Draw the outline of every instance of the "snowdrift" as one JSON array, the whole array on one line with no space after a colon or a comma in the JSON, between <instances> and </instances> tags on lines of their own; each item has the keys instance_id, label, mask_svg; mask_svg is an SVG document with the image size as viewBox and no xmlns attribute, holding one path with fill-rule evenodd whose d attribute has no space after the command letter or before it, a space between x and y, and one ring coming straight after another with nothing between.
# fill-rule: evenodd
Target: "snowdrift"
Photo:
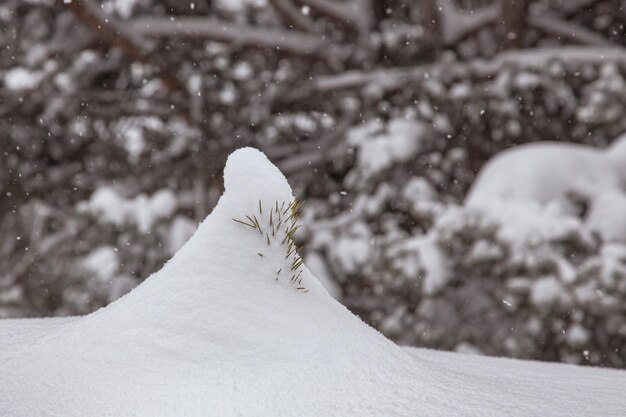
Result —
<instances>
[{"instance_id":1,"label":"snowdrift","mask_svg":"<svg viewBox=\"0 0 626 417\"><path fill-rule=\"evenodd\" d=\"M202 223L196 233L163 268L126 296L89 316L58 319L0 320L0 416L22 417L55 416L504 416L619 416L626 412L626 372L477 357L404 348L394 345L335 301L305 267L291 239L296 226L293 194L285 178L260 152L246 147L230 155L225 171L225 192L212 214Z\"/></svg>"}]
</instances>

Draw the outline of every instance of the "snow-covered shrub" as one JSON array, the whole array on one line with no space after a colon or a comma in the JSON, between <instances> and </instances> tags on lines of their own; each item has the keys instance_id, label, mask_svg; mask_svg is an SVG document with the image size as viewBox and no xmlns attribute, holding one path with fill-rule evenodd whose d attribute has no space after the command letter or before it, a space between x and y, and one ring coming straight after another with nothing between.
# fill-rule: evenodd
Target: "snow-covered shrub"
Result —
<instances>
[{"instance_id":1,"label":"snow-covered shrub","mask_svg":"<svg viewBox=\"0 0 626 417\"><path fill-rule=\"evenodd\" d=\"M407 91L389 91L387 101L397 103L383 118L358 125L346 138L360 137L339 145L333 161L343 174L330 189L330 197L324 202L315 199L317 186L310 188L306 230L301 239L307 243L309 252L321 255L331 276L339 283L345 304L399 343L501 355L622 367L626 357L619 347L626 338L622 324L626 314L620 306L626 299L622 274L626 260L617 255L626 247L612 236L620 229L619 198L609 191L598 194L596 204L590 204L591 193L571 193L564 189L557 200L546 205L530 201L513 204L493 204L490 211L461 205L482 164L495 154L513 145L544 140L580 142L603 148L626 129L623 122L592 124L575 116L588 99L575 93L591 86L604 69L590 67L583 77L577 70L555 62L543 70L504 68L492 79L431 79ZM414 139L416 148L413 158L388 161L381 151L380 169L370 176L359 152L378 141L377 132L390 132L389 126L400 118L428 126L427 134ZM617 183L611 179L605 185L613 187ZM573 173L584 175L578 165ZM513 169L508 163L503 171ZM362 181L348 181L358 176Z\"/></svg>"},{"instance_id":2,"label":"snow-covered shrub","mask_svg":"<svg viewBox=\"0 0 626 417\"><path fill-rule=\"evenodd\" d=\"M356 164L347 176L345 181L347 185L360 181L366 181L397 163L405 163L413 159L420 150L422 137L427 134L428 129L425 124L404 118L397 118L389 121L386 125L376 119L350 130L347 135L346 144L356 152Z\"/></svg>"},{"instance_id":3,"label":"snow-covered shrub","mask_svg":"<svg viewBox=\"0 0 626 417\"><path fill-rule=\"evenodd\" d=\"M576 117L580 120L593 124L600 124L613 123L623 116L624 108L626 105L626 82L617 65L611 63L607 63L601 67L598 79L583 88L582 106L576 111Z\"/></svg>"},{"instance_id":4,"label":"snow-covered shrub","mask_svg":"<svg viewBox=\"0 0 626 417\"><path fill-rule=\"evenodd\" d=\"M325 253L332 273L342 285L345 302L390 337L403 344L452 349L470 346L485 354L618 366L625 360L619 346L626 342L626 312L623 307L626 296L626 245L615 243L603 245L579 219L563 212L559 215L544 209L523 207L505 223L495 215L455 205L437 205L435 210L414 211L398 196L396 201L396 215L387 217L378 225L375 217L353 219L333 230L314 233L312 250ZM431 222L433 226L423 233L417 225ZM402 222L413 225L408 231Z\"/></svg>"}]
</instances>

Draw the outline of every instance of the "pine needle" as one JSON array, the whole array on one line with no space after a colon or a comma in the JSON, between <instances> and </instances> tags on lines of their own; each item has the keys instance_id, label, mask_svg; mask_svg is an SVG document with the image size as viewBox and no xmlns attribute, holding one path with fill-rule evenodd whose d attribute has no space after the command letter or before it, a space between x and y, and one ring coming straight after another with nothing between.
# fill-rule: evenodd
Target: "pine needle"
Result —
<instances>
[{"instance_id":1,"label":"pine needle","mask_svg":"<svg viewBox=\"0 0 626 417\"><path fill-rule=\"evenodd\" d=\"M246 219L247 217L254 226L254 228L257 228L257 226L255 222L250 216L246 215Z\"/></svg>"},{"instance_id":2,"label":"pine needle","mask_svg":"<svg viewBox=\"0 0 626 417\"><path fill-rule=\"evenodd\" d=\"M291 269L294 270L298 269L301 265L302 265L303 261L301 257L297 262L298 263L293 264Z\"/></svg>"},{"instance_id":3,"label":"pine needle","mask_svg":"<svg viewBox=\"0 0 626 417\"><path fill-rule=\"evenodd\" d=\"M259 220L255 214L245 216L249 222L233 218L233 221L258 230L261 236L265 235L267 245L271 247L272 240L269 234L269 227L272 232L272 237L275 237L284 223L285 236L280 244L285 244L286 252L285 260L291 258L291 271L293 271L290 281L296 289L305 293L309 291L306 287L301 286L303 278L301 268L304 262L303 258L299 254L302 248L297 246L295 242L294 236L301 226L297 221L301 216L298 211L304 203L295 199L290 202L282 201L279 206L279 201L275 200L274 206L269 205L269 223L267 232L264 232ZM258 203L259 214L262 220L263 213L262 200L259 198ZM279 281L278 280L283 268L276 270L275 281ZM263 253L257 252L258 257L264 257ZM290 211L289 217L283 217ZM275 218L274 211L276 212L276 220Z\"/></svg>"},{"instance_id":4,"label":"pine needle","mask_svg":"<svg viewBox=\"0 0 626 417\"><path fill-rule=\"evenodd\" d=\"M261 235L263 234L262 228L261 227L258 221L258 220L255 215L253 215L254 221L257 226L259 230Z\"/></svg>"},{"instance_id":5,"label":"pine needle","mask_svg":"<svg viewBox=\"0 0 626 417\"><path fill-rule=\"evenodd\" d=\"M236 222L247 226L252 228L256 229L256 226L252 224L249 224L243 221L233 218L232 220Z\"/></svg>"},{"instance_id":6,"label":"pine needle","mask_svg":"<svg viewBox=\"0 0 626 417\"><path fill-rule=\"evenodd\" d=\"M288 233L288 236L291 238L295 232L299 229L301 225L297 225L294 227L292 227Z\"/></svg>"}]
</instances>

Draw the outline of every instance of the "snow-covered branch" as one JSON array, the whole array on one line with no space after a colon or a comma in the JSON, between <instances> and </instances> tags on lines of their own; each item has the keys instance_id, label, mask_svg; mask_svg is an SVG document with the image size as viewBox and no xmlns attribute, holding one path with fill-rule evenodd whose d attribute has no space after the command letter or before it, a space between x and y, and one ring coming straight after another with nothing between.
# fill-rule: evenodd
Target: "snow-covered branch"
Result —
<instances>
[{"instance_id":1,"label":"snow-covered branch","mask_svg":"<svg viewBox=\"0 0 626 417\"><path fill-rule=\"evenodd\" d=\"M452 0L439 0L442 37L445 45L453 45L484 27L490 26L498 22L506 24L504 15L507 10L503 11L497 2L471 12L466 12L459 10ZM528 13L527 18L528 25L560 39L570 41L578 44L594 46L617 46L612 42L584 27L567 21L553 13L542 10ZM586 5L594 2L580 2ZM515 14L514 10L509 14Z\"/></svg>"},{"instance_id":2,"label":"snow-covered branch","mask_svg":"<svg viewBox=\"0 0 626 417\"><path fill-rule=\"evenodd\" d=\"M504 52L489 60L481 59L475 59L463 62L443 62L411 68L399 69L387 69L370 72L352 71L334 76L319 77L313 81L312 90L321 92L352 88L368 84L374 84L391 88L413 80L421 80L435 73L452 77L466 75L470 73L480 76L491 76L505 66L515 66L521 68L542 68L551 61L556 60L570 64L581 63L597 64L607 62L615 62L626 66L626 50L618 47L564 46L551 48L530 48Z\"/></svg>"}]
</instances>

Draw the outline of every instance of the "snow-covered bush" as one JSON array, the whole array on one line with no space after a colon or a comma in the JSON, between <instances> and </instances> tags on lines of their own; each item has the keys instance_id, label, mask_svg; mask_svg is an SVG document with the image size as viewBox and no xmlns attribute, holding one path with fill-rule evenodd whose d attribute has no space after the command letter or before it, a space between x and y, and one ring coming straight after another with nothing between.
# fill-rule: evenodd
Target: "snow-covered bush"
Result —
<instances>
[{"instance_id":1,"label":"snow-covered bush","mask_svg":"<svg viewBox=\"0 0 626 417\"><path fill-rule=\"evenodd\" d=\"M626 130L623 120L595 124L577 117L578 111L589 103L588 95L576 92L596 90L597 77L623 78L623 69L609 73L604 67L587 66L584 70L555 61L543 69L504 67L493 78L430 78L406 90L389 89L378 97L394 105L382 112L380 106L372 113L381 119L358 126L346 136L361 135L358 145L339 144L333 165L342 175L324 191L332 190L326 203L315 200L317 184L308 200L307 228L302 238L310 252L321 254L330 273L340 285L345 304L399 343L501 355L622 367L626 359L620 347L626 339L622 324L626 316L623 272L626 262L619 254L626 248L615 236L621 226L619 185L615 172L608 175L602 193L571 193L564 188L555 201L546 205L528 200L509 205L494 203L489 211L461 205L480 167L492 156L514 145L544 140L576 142L603 148ZM411 159L384 160L376 175L364 175L372 171L361 167L363 143L377 143L377 135L363 128L375 126L374 132L390 132L389 126L398 118L429 126L427 133L413 139L417 150ZM573 172L562 175L565 184L573 183L571 175L585 175L578 161ZM598 161L600 170L620 163ZM618 151L619 145L596 153ZM515 168L505 162L502 172ZM511 185L502 177L502 190ZM361 182L346 181L355 177L363 178ZM520 184L521 191L532 184Z\"/></svg>"},{"instance_id":2,"label":"snow-covered bush","mask_svg":"<svg viewBox=\"0 0 626 417\"><path fill-rule=\"evenodd\" d=\"M394 215L356 213L356 217L331 230L314 231L310 249L325 254L332 273L341 284L345 302L391 338L403 344L451 349L465 349L469 346L485 354L618 366L625 360L620 348L626 341L626 311L623 306L626 299L626 245L619 243L603 244L581 220L569 213L533 206L519 206L507 221L476 209L453 205L434 204L415 209L400 195L391 195L385 204L395 201ZM426 224L432 224L426 233L420 229Z\"/></svg>"}]
</instances>

